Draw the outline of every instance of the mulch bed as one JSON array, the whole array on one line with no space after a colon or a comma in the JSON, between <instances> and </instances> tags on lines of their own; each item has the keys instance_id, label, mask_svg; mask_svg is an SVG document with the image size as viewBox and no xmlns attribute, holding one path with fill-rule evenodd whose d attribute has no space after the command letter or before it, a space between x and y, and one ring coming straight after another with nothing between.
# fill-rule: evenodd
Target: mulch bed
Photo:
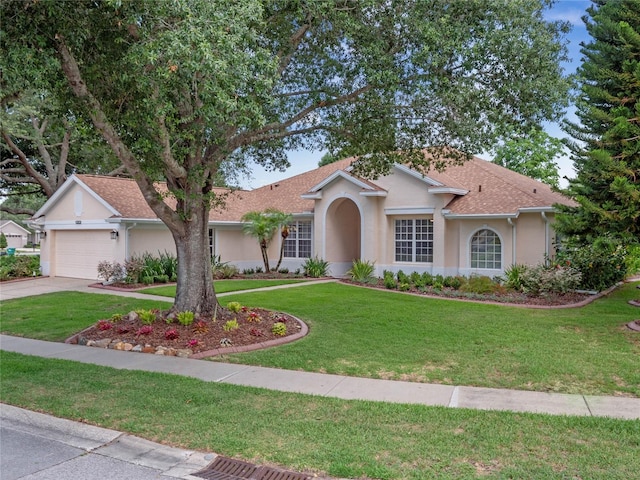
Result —
<instances>
[{"instance_id":1,"label":"mulch bed","mask_svg":"<svg viewBox=\"0 0 640 480\"><path fill-rule=\"evenodd\" d=\"M183 352L182 356L189 356L199 358L220 354L252 350L278 344L288 343L304 336L308 330L307 326L297 318L288 314L257 308L243 308L240 312L234 313L222 307L217 313L216 318L197 316L192 324L188 326L181 325L177 320L168 320L168 311L156 311L156 320L150 325L145 325L137 315L125 315L118 321L103 320L67 340L68 343L75 343L126 350L144 351L146 353L157 353L160 346L166 355L175 355ZM273 323L283 323L286 327L286 334L280 335L272 332ZM224 330L227 322L237 320L238 328L230 330Z\"/></svg>"},{"instance_id":2,"label":"mulch bed","mask_svg":"<svg viewBox=\"0 0 640 480\"><path fill-rule=\"evenodd\" d=\"M533 296L518 292L508 291L499 291L495 293L487 294L466 293L461 291L445 287L436 291L433 287L427 287L424 289L419 289L412 287L402 292L416 295L475 302L505 304L535 308L556 308L581 306L586 303L598 297L590 293L576 292L570 292L563 294L550 294L539 296ZM345 283L390 291L399 291L397 290L390 290L385 287L382 279L377 279L377 281L372 283L363 284L347 280L341 280Z\"/></svg>"}]
</instances>

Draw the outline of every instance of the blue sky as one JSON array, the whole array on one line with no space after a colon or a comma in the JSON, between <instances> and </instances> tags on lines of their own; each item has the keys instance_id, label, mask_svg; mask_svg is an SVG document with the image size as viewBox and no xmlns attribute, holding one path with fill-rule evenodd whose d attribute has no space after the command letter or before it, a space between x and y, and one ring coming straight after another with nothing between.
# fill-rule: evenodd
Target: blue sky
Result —
<instances>
[{"instance_id":1,"label":"blue sky","mask_svg":"<svg viewBox=\"0 0 640 480\"><path fill-rule=\"evenodd\" d=\"M579 65L581 60L580 43L589 41L589 37L581 17L586 14L586 10L591 3L589 0L559 0L547 13L546 17L551 20L562 20L570 22L572 29L567 36L570 62L563 65L567 73L573 73ZM241 186L249 189L258 187L314 169L317 165L324 152L295 151L290 153L289 160L292 166L284 172L268 172L258 165L254 166L252 178L243 180ZM570 178L574 176L571 160L566 156L557 160L561 179L565 176ZM558 138L562 138L566 136L558 124L549 124L545 129L551 135ZM568 118L575 120L571 108L567 114ZM566 186L566 181L561 180L561 186ZM489 159L485 154L483 158Z\"/></svg>"}]
</instances>

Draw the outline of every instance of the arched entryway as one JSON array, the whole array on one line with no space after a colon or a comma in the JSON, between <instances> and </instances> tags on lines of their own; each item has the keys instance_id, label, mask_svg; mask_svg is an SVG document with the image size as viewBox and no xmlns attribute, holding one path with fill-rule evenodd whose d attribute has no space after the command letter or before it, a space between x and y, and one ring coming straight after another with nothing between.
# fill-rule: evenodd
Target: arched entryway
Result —
<instances>
[{"instance_id":1,"label":"arched entryway","mask_svg":"<svg viewBox=\"0 0 640 480\"><path fill-rule=\"evenodd\" d=\"M348 198L338 198L332 202L326 212L325 225L325 258L331 265L331 274L335 276L344 275L355 259L360 259L361 251L361 214L355 202Z\"/></svg>"}]
</instances>

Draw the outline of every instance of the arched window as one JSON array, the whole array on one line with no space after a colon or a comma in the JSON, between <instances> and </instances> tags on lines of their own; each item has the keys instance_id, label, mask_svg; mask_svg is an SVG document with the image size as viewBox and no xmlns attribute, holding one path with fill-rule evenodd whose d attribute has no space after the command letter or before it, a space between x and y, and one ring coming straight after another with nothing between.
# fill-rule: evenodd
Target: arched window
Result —
<instances>
[{"instance_id":1,"label":"arched window","mask_svg":"<svg viewBox=\"0 0 640 480\"><path fill-rule=\"evenodd\" d=\"M471 268L486 269L502 269L502 252L500 239L494 231L487 229L481 229L472 236L470 245L471 259Z\"/></svg>"}]
</instances>

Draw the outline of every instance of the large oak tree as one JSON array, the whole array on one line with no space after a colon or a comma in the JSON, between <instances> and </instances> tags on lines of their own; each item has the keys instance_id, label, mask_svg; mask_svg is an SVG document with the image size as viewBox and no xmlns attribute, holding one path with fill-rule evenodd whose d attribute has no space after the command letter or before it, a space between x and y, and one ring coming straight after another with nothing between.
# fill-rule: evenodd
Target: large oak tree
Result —
<instances>
[{"instance_id":1,"label":"large oak tree","mask_svg":"<svg viewBox=\"0 0 640 480\"><path fill-rule=\"evenodd\" d=\"M179 260L176 309L210 312L215 305L207 241L208 212L215 200L212 181L220 170L243 169L253 161L276 169L287 165L286 151L303 148L327 149L340 155L366 155L359 172L368 176L384 172L395 159L424 164L421 148L452 152L450 147L468 153L488 150L510 126L533 126L560 117L568 88L559 64L565 53L562 37L567 25L542 17L549 0L214 0L78 0L72 3L53 0L6 0L1 4L3 21L2 49L4 81L13 88L32 82L46 83L54 79L58 94L73 93L140 188L148 204L174 235ZM159 173L178 203L171 209L153 185Z\"/></svg>"}]
</instances>

